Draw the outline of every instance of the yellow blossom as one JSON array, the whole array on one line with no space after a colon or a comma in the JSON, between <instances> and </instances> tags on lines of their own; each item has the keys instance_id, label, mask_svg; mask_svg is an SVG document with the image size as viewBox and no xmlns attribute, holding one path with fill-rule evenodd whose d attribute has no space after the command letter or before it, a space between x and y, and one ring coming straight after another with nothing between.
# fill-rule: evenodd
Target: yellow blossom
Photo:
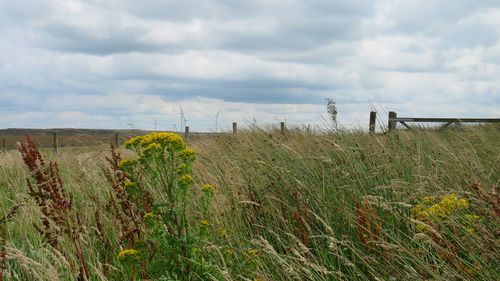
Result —
<instances>
[{"instance_id":1,"label":"yellow blossom","mask_svg":"<svg viewBox=\"0 0 500 281\"><path fill-rule=\"evenodd\" d=\"M199 223L199 225L201 229L205 229L209 227L210 225L210 223L206 220L201 220Z\"/></svg>"},{"instance_id":2,"label":"yellow blossom","mask_svg":"<svg viewBox=\"0 0 500 281\"><path fill-rule=\"evenodd\" d=\"M256 249L251 249L247 251L247 253L248 255L253 257L256 256L257 256L258 252Z\"/></svg>"},{"instance_id":3,"label":"yellow blossom","mask_svg":"<svg viewBox=\"0 0 500 281\"><path fill-rule=\"evenodd\" d=\"M135 190L138 186L139 185L135 182L127 182L124 187L126 191L130 191L128 192Z\"/></svg>"},{"instance_id":4,"label":"yellow blossom","mask_svg":"<svg viewBox=\"0 0 500 281\"><path fill-rule=\"evenodd\" d=\"M148 212L144 214L143 219L145 220L152 219L154 216L153 212Z\"/></svg>"},{"instance_id":5,"label":"yellow blossom","mask_svg":"<svg viewBox=\"0 0 500 281\"><path fill-rule=\"evenodd\" d=\"M142 138L140 141L140 145L144 148L154 143L159 145L162 147L169 147L175 150L179 150L184 149L186 145L182 137L177 134L173 133L165 132L154 132L156 133L151 133L144 136Z\"/></svg>"},{"instance_id":6,"label":"yellow blossom","mask_svg":"<svg viewBox=\"0 0 500 281\"><path fill-rule=\"evenodd\" d=\"M185 174L181 176L178 181L179 185L185 187L189 185L193 182L193 179L191 175L189 174Z\"/></svg>"},{"instance_id":7,"label":"yellow blossom","mask_svg":"<svg viewBox=\"0 0 500 281\"><path fill-rule=\"evenodd\" d=\"M174 151L179 151L184 149L187 146L182 137L177 134L168 132L156 132L141 136L135 137L125 142L125 147L129 149L149 149L149 150L161 148L168 148Z\"/></svg>"},{"instance_id":8,"label":"yellow blossom","mask_svg":"<svg viewBox=\"0 0 500 281\"><path fill-rule=\"evenodd\" d=\"M475 214L466 214L464 217L467 223L472 223L481 219L481 217Z\"/></svg>"},{"instance_id":9,"label":"yellow blossom","mask_svg":"<svg viewBox=\"0 0 500 281\"><path fill-rule=\"evenodd\" d=\"M466 228L466 230L467 234L472 235L475 233L475 229L471 227L470 227Z\"/></svg>"},{"instance_id":10,"label":"yellow blossom","mask_svg":"<svg viewBox=\"0 0 500 281\"><path fill-rule=\"evenodd\" d=\"M187 148L179 152L179 157L185 161L191 162L195 160L196 156L196 154L194 150L190 148Z\"/></svg>"},{"instance_id":11,"label":"yellow blossom","mask_svg":"<svg viewBox=\"0 0 500 281\"><path fill-rule=\"evenodd\" d=\"M162 146L160 144L156 143L152 143L150 144L146 147L145 152L148 151L154 151L161 150L162 148Z\"/></svg>"},{"instance_id":12,"label":"yellow blossom","mask_svg":"<svg viewBox=\"0 0 500 281\"><path fill-rule=\"evenodd\" d=\"M226 248L225 250L224 248L224 255L228 256L232 256L234 254L234 250L230 248Z\"/></svg>"},{"instance_id":13,"label":"yellow blossom","mask_svg":"<svg viewBox=\"0 0 500 281\"><path fill-rule=\"evenodd\" d=\"M118 255L117 254L118 259L124 259L128 257L135 257L137 255L138 251L134 249L126 249L121 251L120 251Z\"/></svg>"},{"instance_id":14,"label":"yellow blossom","mask_svg":"<svg viewBox=\"0 0 500 281\"><path fill-rule=\"evenodd\" d=\"M206 185L203 185L201 189L202 191L203 192L207 194L213 194L214 190L215 189L213 185L209 184L204 184Z\"/></svg>"},{"instance_id":15,"label":"yellow blossom","mask_svg":"<svg viewBox=\"0 0 500 281\"><path fill-rule=\"evenodd\" d=\"M416 231L420 233L425 233L426 227L426 225L422 223L418 223L417 225L416 223Z\"/></svg>"},{"instance_id":16,"label":"yellow blossom","mask_svg":"<svg viewBox=\"0 0 500 281\"><path fill-rule=\"evenodd\" d=\"M125 142L124 146L129 149L137 147L140 143L142 139L142 136L138 136L133 138L132 138Z\"/></svg>"},{"instance_id":17,"label":"yellow blossom","mask_svg":"<svg viewBox=\"0 0 500 281\"><path fill-rule=\"evenodd\" d=\"M137 163L137 161L135 160L123 160L119 163L118 167L120 170L125 171L127 170Z\"/></svg>"},{"instance_id":18,"label":"yellow blossom","mask_svg":"<svg viewBox=\"0 0 500 281\"><path fill-rule=\"evenodd\" d=\"M426 221L442 220L459 210L466 209L469 207L469 203L466 199L458 197L455 193L442 197L441 201L429 207L425 207L421 205L417 205L412 211L415 218ZM430 199L425 199L422 201L426 202L430 202Z\"/></svg>"},{"instance_id":19,"label":"yellow blossom","mask_svg":"<svg viewBox=\"0 0 500 281\"><path fill-rule=\"evenodd\" d=\"M217 232L220 237L222 238L226 238L228 237L227 230L224 228L219 228Z\"/></svg>"},{"instance_id":20,"label":"yellow blossom","mask_svg":"<svg viewBox=\"0 0 500 281\"><path fill-rule=\"evenodd\" d=\"M426 204L431 204L433 200L432 199L431 197L427 196L423 198L423 203Z\"/></svg>"},{"instance_id":21,"label":"yellow blossom","mask_svg":"<svg viewBox=\"0 0 500 281\"><path fill-rule=\"evenodd\" d=\"M439 204L443 206L443 208L450 209L448 210L457 209L465 209L469 207L469 204L467 200L463 198L459 198L455 193L451 194L451 195L443 197L443 198Z\"/></svg>"}]
</instances>

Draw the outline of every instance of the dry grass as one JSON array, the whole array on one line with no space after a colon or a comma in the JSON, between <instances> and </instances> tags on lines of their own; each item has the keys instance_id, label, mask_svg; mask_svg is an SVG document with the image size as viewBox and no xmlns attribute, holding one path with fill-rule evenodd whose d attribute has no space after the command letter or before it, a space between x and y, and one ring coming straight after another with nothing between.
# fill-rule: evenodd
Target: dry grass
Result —
<instances>
[{"instance_id":1,"label":"dry grass","mask_svg":"<svg viewBox=\"0 0 500 281\"><path fill-rule=\"evenodd\" d=\"M215 233L220 228L227 230L227 238L213 242L213 279L240 280L419 280L500 280L500 270L496 262L500 259L500 230L498 187L500 180L500 149L498 145L500 130L498 126L459 127L445 131L423 130L401 131L386 135L370 135L354 132L316 135L298 131L285 136L275 132L253 130L234 135L208 136L193 139L190 144L199 154L194 169L196 187L208 181L217 187L210 221ZM68 265L77 263L44 243L33 227L41 215L27 194L26 179L28 175L17 152L0 154L0 217L7 214L15 204L26 202L10 220L2 225L5 231L7 264L4 275L13 280L75 280L75 276ZM92 280L125 280L120 266L106 259L96 231L96 210L105 211L109 188L101 168L105 166L103 147L93 148L65 148L57 157L45 150L46 157L58 161L66 191L74 200L73 205L80 211L83 229L81 234L84 254L89 265ZM426 197L433 196L437 198L455 193L471 203L467 211L482 217L473 234L465 235L458 219L450 218L451 225L432 224L427 232L417 232L412 209ZM101 223L107 226L104 231L110 242L116 241L111 217L102 212ZM195 218L201 208L198 192L192 199L192 214ZM235 253L231 258L222 253L229 249ZM254 257L246 253L250 248L257 251Z\"/></svg>"}]
</instances>

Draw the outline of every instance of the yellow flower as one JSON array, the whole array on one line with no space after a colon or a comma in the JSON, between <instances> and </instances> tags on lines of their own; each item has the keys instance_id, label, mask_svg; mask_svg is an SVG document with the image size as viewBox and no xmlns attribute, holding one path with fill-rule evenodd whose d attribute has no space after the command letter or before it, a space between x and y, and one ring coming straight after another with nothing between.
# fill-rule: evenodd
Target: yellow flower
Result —
<instances>
[{"instance_id":1,"label":"yellow flower","mask_svg":"<svg viewBox=\"0 0 500 281\"><path fill-rule=\"evenodd\" d=\"M226 248L225 250L224 248L224 255L228 256L232 256L234 254L234 250L230 248Z\"/></svg>"},{"instance_id":2,"label":"yellow flower","mask_svg":"<svg viewBox=\"0 0 500 281\"><path fill-rule=\"evenodd\" d=\"M192 176L189 174L185 174L181 176L178 181L179 185L185 187L190 186L188 185L192 184L193 180Z\"/></svg>"},{"instance_id":3,"label":"yellow flower","mask_svg":"<svg viewBox=\"0 0 500 281\"><path fill-rule=\"evenodd\" d=\"M196 154L194 150L190 148L186 148L179 153L179 157L185 161L190 162L194 161L196 157Z\"/></svg>"},{"instance_id":4,"label":"yellow flower","mask_svg":"<svg viewBox=\"0 0 500 281\"><path fill-rule=\"evenodd\" d=\"M472 235L475 233L475 229L471 227L470 227L466 228L466 230L467 234Z\"/></svg>"},{"instance_id":5,"label":"yellow flower","mask_svg":"<svg viewBox=\"0 0 500 281\"><path fill-rule=\"evenodd\" d=\"M448 210L459 209L465 209L469 207L469 204L467 200L463 198L460 198L455 194L454 193L444 197L443 198L439 204L444 208Z\"/></svg>"},{"instance_id":6,"label":"yellow flower","mask_svg":"<svg viewBox=\"0 0 500 281\"><path fill-rule=\"evenodd\" d=\"M138 136L133 138L132 138L125 142L124 146L128 149L135 148L139 145L142 139L142 136Z\"/></svg>"},{"instance_id":7,"label":"yellow flower","mask_svg":"<svg viewBox=\"0 0 500 281\"><path fill-rule=\"evenodd\" d=\"M120 170L125 171L131 168L131 167L137 163L137 161L135 160L123 160L119 163L118 167Z\"/></svg>"},{"instance_id":8,"label":"yellow flower","mask_svg":"<svg viewBox=\"0 0 500 281\"><path fill-rule=\"evenodd\" d=\"M135 182L127 182L124 187L126 191L130 192L135 190L138 186L139 185Z\"/></svg>"},{"instance_id":9,"label":"yellow flower","mask_svg":"<svg viewBox=\"0 0 500 281\"><path fill-rule=\"evenodd\" d=\"M412 211L413 215L415 218L420 220L425 221L431 220L430 215L428 209L424 208L422 205L418 205L414 207Z\"/></svg>"},{"instance_id":10,"label":"yellow flower","mask_svg":"<svg viewBox=\"0 0 500 281\"><path fill-rule=\"evenodd\" d=\"M213 185L209 184L204 184L206 185L203 185L201 189L202 191L203 192L207 194L213 194L214 190L215 189Z\"/></svg>"},{"instance_id":11,"label":"yellow flower","mask_svg":"<svg viewBox=\"0 0 500 281\"><path fill-rule=\"evenodd\" d=\"M210 225L210 223L206 220L201 220L199 223L200 228L203 229L207 229Z\"/></svg>"},{"instance_id":12,"label":"yellow flower","mask_svg":"<svg viewBox=\"0 0 500 281\"><path fill-rule=\"evenodd\" d=\"M444 206L440 204L435 204L428 208L428 213L434 218L443 219L447 217L451 212L451 209Z\"/></svg>"},{"instance_id":13,"label":"yellow flower","mask_svg":"<svg viewBox=\"0 0 500 281\"><path fill-rule=\"evenodd\" d=\"M421 205L417 205L412 211L415 218L425 221L429 221L444 220L449 216L457 211L462 209L466 209L469 207L469 203L466 199L458 197L455 193L442 197L441 201L429 207L425 207ZM425 197L423 201L427 203L431 202L429 197Z\"/></svg>"},{"instance_id":14,"label":"yellow flower","mask_svg":"<svg viewBox=\"0 0 500 281\"><path fill-rule=\"evenodd\" d=\"M465 209L469 207L469 203L466 199L462 198L460 199L456 202L456 206L459 208L461 208Z\"/></svg>"},{"instance_id":15,"label":"yellow flower","mask_svg":"<svg viewBox=\"0 0 500 281\"><path fill-rule=\"evenodd\" d=\"M144 214L143 219L145 220L152 219L154 216L153 212L148 212Z\"/></svg>"},{"instance_id":16,"label":"yellow flower","mask_svg":"<svg viewBox=\"0 0 500 281\"><path fill-rule=\"evenodd\" d=\"M433 200L431 197L427 196L423 198L423 203L426 204L431 204Z\"/></svg>"},{"instance_id":17,"label":"yellow flower","mask_svg":"<svg viewBox=\"0 0 500 281\"><path fill-rule=\"evenodd\" d=\"M177 134L173 133L165 132L154 132L156 133L151 133L144 136L142 138L140 141L140 145L145 148L154 143L159 145L163 148L168 147L174 150L180 150L184 149L186 145L182 137Z\"/></svg>"},{"instance_id":18,"label":"yellow flower","mask_svg":"<svg viewBox=\"0 0 500 281\"><path fill-rule=\"evenodd\" d=\"M253 257L257 256L258 252L256 249L251 249L247 251L247 254L252 257Z\"/></svg>"},{"instance_id":19,"label":"yellow flower","mask_svg":"<svg viewBox=\"0 0 500 281\"><path fill-rule=\"evenodd\" d=\"M427 228L423 223L419 223L414 227L416 227L416 231L420 233L425 233L425 232Z\"/></svg>"},{"instance_id":20,"label":"yellow flower","mask_svg":"<svg viewBox=\"0 0 500 281\"><path fill-rule=\"evenodd\" d=\"M226 238L228 237L227 230L224 228L219 228L217 232L220 237L222 238Z\"/></svg>"},{"instance_id":21,"label":"yellow flower","mask_svg":"<svg viewBox=\"0 0 500 281\"><path fill-rule=\"evenodd\" d=\"M120 251L118 255L117 256L118 259L124 259L130 257L135 257L137 255L138 251L134 249L126 249L121 251Z\"/></svg>"},{"instance_id":22,"label":"yellow flower","mask_svg":"<svg viewBox=\"0 0 500 281\"><path fill-rule=\"evenodd\" d=\"M145 152L154 151L158 151L162 149L162 146L160 144L156 143L152 143L150 144L146 147Z\"/></svg>"},{"instance_id":23,"label":"yellow flower","mask_svg":"<svg viewBox=\"0 0 500 281\"><path fill-rule=\"evenodd\" d=\"M475 214L466 214L464 217L467 223L474 223L476 221L481 220L481 217Z\"/></svg>"}]
</instances>

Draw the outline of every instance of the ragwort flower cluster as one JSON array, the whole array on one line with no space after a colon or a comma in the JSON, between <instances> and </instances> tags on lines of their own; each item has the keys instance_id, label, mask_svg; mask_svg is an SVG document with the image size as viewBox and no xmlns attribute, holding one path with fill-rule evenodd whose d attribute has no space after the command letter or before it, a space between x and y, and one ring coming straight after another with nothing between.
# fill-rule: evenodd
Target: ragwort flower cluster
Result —
<instances>
[{"instance_id":1,"label":"ragwort flower cluster","mask_svg":"<svg viewBox=\"0 0 500 281\"><path fill-rule=\"evenodd\" d=\"M202 261L196 261L195 249L200 249L201 236L197 237L197 231L205 235L210 226L210 222L205 219L198 221L188 215L188 211L191 201L191 188L193 184L192 165L196 158L195 150L188 148L183 138L177 134L165 132L157 132L133 138L125 143L125 147L137 153L137 159L123 161L119 167L130 175L131 182L126 185L131 190L137 186L145 187L154 196L153 209L143 214L143 220L145 227L145 247L137 250L148 252L144 256L148 256L149 266L146 270L150 277L168 277L176 280L180 276L184 276L188 279L192 271L196 271L197 276L203 275ZM204 213L207 213L208 203L204 199ZM213 186L209 190L213 193Z\"/></svg>"},{"instance_id":2,"label":"ragwort flower cluster","mask_svg":"<svg viewBox=\"0 0 500 281\"><path fill-rule=\"evenodd\" d=\"M460 197L454 193L443 197L438 202L435 197L424 197L421 204L415 206L412 211L414 219L433 225L449 222L453 220L457 221L464 225L468 234L473 234L474 232L473 223L481 219L478 215L467 213L466 212L469 208L470 204L467 199ZM417 224L417 232L425 232L425 226L422 224Z\"/></svg>"}]
</instances>

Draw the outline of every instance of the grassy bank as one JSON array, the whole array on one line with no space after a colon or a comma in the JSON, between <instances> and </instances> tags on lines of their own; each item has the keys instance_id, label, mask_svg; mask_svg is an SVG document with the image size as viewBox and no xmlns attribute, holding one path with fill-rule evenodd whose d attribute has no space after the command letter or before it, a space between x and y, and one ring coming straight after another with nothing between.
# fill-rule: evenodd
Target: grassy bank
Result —
<instances>
[{"instance_id":1,"label":"grassy bank","mask_svg":"<svg viewBox=\"0 0 500 281\"><path fill-rule=\"evenodd\" d=\"M294 132L284 136L276 132L253 130L234 135L207 136L194 139L189 145L198 153L192 168L194 180L187 197L189 233L200 233L188 257L196 257L182 274L172 275L155 272L165 267L152 264L153 256L125 260L117 257L120 252L133 246L140 252L136 239L132 245L110 202L116 191L110 185L103 172L110 169L105 157L110 151L88 147L65 149L56 157L46 150L43 156L58 162L65 190L72 203L70 215L75 217L83 256L92 280L174 279L257 280L500 280L500 270L496 261L500 260L500 200L497 193L500 180L500 130L498 126L460 127L443 131L424 130L400 131L385 135L370 135L355 132L315 135L302 132ZM12 151L0 157L0 217L6 216L2 222L3 276L10 280L77 280L79 274L83 279L80 259L73 249L71 236L62 236L57 246L50 246L33 225L41 225L41 210L28 193L26 179L30 176L17 152ZM208 210L202 187L207 182L215 187ZM142 211L137 237L148 237L148 224ZM162 248L153 239L143 252ZM135 159L135 154L122 148L123 158ZM152 192L153 201L160 202L163 194ZM145 185L155 187L152 180Z\"/></svg>"}]
</instances>

